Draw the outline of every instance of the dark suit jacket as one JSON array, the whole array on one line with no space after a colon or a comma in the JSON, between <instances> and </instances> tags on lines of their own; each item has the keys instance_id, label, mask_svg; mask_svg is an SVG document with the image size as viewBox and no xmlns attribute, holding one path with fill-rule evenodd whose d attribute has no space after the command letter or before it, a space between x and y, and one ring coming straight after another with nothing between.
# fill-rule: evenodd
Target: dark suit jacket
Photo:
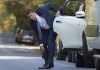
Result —
<instances>
[{"instance_id":1,"label":"dark suit jacket","mask_svg":"<svg viewBox=\"0 0 100 70\"><path fill-rule=\"evenodd\" d=\"M45 18L46 21L50 28L53 28L53 22L55 18L55 16L53 14L49 13L49 9L55 12L57 12L58 11L56 7L51 3L49 3L51 2L47 3L43 6L39 8L35 11L36 14L44 18ZM36 25L37 23L37 21L30 20L30 24L35 31L36 33L40 44L43 43L43 40L39 39L39 34L41 33L38 33L38 30Z\"/></svg>"}]
</instances>

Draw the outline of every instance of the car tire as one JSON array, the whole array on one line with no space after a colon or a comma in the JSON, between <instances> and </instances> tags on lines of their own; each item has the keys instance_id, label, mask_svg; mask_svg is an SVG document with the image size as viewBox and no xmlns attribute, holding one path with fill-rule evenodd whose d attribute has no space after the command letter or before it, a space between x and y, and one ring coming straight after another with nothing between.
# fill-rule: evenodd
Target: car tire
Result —
<instances>
[{"instance_id":1,"label":"car tire","mask_svg":"<svg viewBox=\"0 0 100 70\"><path fill-rule=\"evenodd\" d=\"M20 44L22 43L21 38L19 38L17 43Z\"/></svg>"},{"instance_id":2,"label":"car tire","mask_svg":"<svg viewBox=\"0 0 100 70\"><path fill-rule=\"evenodd\" d=\"M70 51L68 51L68 62L72 62L72 52Z\"/></svg>"},{"instance_id":3,"label":"car tire","mask_svg":"<svg viewBox=\"0 0 100 70\"><path fill-rule=\"evenodd\" d=\"M18 39L16 37L15 42L18 43Z\"/></svg>"},{"instance_id":4,"label":"car tire","mask_svg":"<svg viewBox=\"0 0 100 70\"><path fill-rule=\"evenodd\" d=\"M90 53L93 53L88 51L88 47L86 37L85 33L84 32L82 37L83 45L83 49L82 47L83 56L84 66L87 68L94 68L95 67L93 57L94 56Z\"/></svg>"},{"instance_id":5,"label":"car tire","mask_svg":"<svg viewBox=\"0 0 100 70\"><path fill-rule=\"evenodd\" d=\"M77 51L72 51L72 62L75 63L75 52Z\"/></svg>"},{"instance_id":6,"label":"car tire","mask_svg":"<svg viewBox=\"0 0 100 70\"><path fill-rule=\"evenodd\" d=\"M61 40L60 39L56 50L56 59L59 60L66 60L66 54L65 50L62 49L63 47Z\"/></svg>"},{"instance_id":7,"label":"car tire","mask_svg":"<svg viewBox=\"0 0 100 70\"><path fill-rule=\"evenodd\" d=\"M96 70L100 70L100 59L97 59L96 68Z\"/></svg>"},{"instance_id":8,"label":"car tire","mask_svg":"<svg viewBox=\"0 0 100 70\"><path fill-rule=\"evenodd\" d=\"M76 67L84 67L84 65L83 56L79 54L76 54L75 57L76 57L75 60Z\"/></svg>"}]
</instances>

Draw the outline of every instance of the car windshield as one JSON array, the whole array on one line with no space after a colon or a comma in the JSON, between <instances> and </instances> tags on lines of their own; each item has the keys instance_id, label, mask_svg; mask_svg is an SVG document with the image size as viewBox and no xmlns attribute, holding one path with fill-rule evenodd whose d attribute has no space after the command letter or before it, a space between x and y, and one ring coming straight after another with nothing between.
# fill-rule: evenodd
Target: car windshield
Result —
<instances>
[{"instance_id":1,"label":"car windshield","mask_svg":"<svg viewBox=\"0 0 100 70\"><path fill-rule=\"evenodd\" d=\"M28 35L32 36L34 34L30 31L23 31L22 35L23 34L24 35Z\"/></svg>"}]
</instances>

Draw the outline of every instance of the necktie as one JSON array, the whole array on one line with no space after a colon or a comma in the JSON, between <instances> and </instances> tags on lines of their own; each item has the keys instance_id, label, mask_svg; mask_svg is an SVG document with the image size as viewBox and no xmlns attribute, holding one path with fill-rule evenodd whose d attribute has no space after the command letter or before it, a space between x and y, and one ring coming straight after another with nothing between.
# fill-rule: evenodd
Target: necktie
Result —
<instances>
[{"instance_id":1,"label":"necktie","mask_svg":"<svg viewBox=\"0 0 100 70\"><path fill-rule=\"evenodd\" d=\"M40 26L38 22L37 20L37 26L39 38L41 41L43 37L42 38L42 34Z\"/></svg>"}]
</instances>

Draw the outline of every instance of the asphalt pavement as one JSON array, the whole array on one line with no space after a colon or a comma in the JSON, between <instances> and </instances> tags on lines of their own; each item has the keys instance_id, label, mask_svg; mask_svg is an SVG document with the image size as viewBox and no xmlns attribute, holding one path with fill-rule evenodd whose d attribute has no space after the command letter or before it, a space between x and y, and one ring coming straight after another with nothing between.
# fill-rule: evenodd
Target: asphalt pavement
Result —
<instances>
[{"instance_id":1,"label":"asphalt pavement","mask_svg":"<svg viewBox=\"0 0 100 70\"><path fill-rule=\"evenodd\" d=\"M92 37L88 38L88 46L91 48L100 49L100 36L98 37Z\"/></svg>"},{"instance_id":2,"label":"asphalt pavement","mask_svg":"<svg viewBox=\"0 0 100 70\"><path fill-rule=\"evenodd\" d=\"M2 33L4 34L0 34L0 70L38 70L38 67L42 66L44 64L44 60L41 58L41 54L39 50L39 47L37 46L30 46L22 44L19 44L21 45L15 43L13 34L11 33ZM55 67L50 70L97 70L94 68L77 68L75 65L75 63L71 63L66 60L64 61L60 61L55 59L54 62Z\"/></svg>"}]
</instances>

